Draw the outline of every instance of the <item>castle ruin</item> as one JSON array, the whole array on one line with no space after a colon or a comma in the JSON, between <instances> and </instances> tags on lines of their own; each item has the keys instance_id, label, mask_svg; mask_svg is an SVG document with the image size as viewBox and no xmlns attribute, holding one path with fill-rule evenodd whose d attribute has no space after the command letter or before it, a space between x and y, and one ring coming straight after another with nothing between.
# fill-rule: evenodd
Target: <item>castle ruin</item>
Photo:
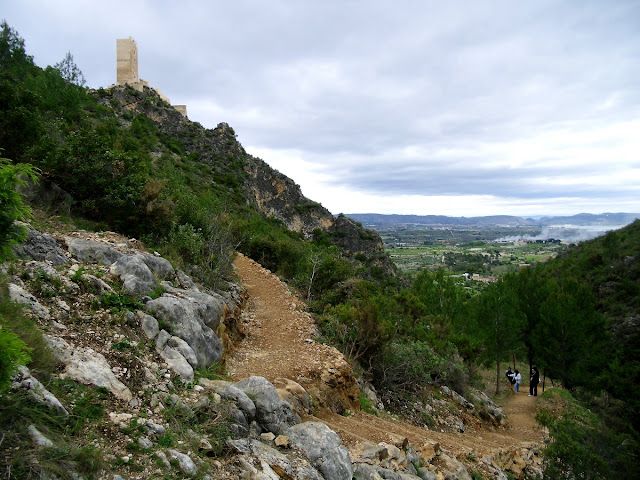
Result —
<instances>
[{"instance_id":1,"label":"castle ruin","mask_svg":"<svg viewBox=\"0 0 640 480\"><path fill-rule=\"evenodd\" d=\"M117 76L116 85L128 85L137 90L142 92L144 87L151 88L165 101L171 105L170 99L157 89L149 86L149 82L140 78L138 74L138 56L137 45L133 37L116 40L117 60ZM176 110L186 117L187 115L186 105L172 105Z\"/></svg>"}]
</instances>

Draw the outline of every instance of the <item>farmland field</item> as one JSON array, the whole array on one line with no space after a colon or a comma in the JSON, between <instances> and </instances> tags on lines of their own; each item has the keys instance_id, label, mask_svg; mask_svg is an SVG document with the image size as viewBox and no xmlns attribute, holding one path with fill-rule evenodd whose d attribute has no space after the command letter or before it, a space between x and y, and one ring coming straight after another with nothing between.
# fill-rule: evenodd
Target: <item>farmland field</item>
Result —
<instances>
[{"instance_id":1,"label":"farmland field","mask_svg":"<svg viewBox=\"0 0 640 480\"><path fill-rule=\"evenodd\" d=\"M401 270L408 274L423 269L435 270L442 267L453 274L473 274L484 277L497 277L526 265L545 261L567 247L568 243L557 240L525 240L539 234L540 230L533 227L486 227L480 228L458 227L399 226L392 229L379 229L386 251Z\"/></svg>"}]
</instances>

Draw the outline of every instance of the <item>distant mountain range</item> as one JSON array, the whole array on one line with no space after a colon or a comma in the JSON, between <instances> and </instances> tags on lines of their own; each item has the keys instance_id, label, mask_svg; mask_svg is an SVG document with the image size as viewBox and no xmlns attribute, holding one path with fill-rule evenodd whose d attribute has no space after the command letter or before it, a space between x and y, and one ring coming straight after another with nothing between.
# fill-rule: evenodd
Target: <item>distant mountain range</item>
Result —
<instances>
[{"instance_id":1,"label":"distant mountain range","mask_svg":"<svg viewBox=\"0 0 640 480\"><path fill-rule=\"evenodd\" d=\"M629 224L640 217L640 213L609 213L595 214L583 213L571 216L553 216L537 218L527 218L515 216L502 215L475 217L454 217L438 215L409 215L366 213L346 214L345 215L365 225L371 225L379 227L408 224L416 225L435 226L536 226L542 227L567 225L582 226L621 226Z\"/></svg>"}]
</instances>

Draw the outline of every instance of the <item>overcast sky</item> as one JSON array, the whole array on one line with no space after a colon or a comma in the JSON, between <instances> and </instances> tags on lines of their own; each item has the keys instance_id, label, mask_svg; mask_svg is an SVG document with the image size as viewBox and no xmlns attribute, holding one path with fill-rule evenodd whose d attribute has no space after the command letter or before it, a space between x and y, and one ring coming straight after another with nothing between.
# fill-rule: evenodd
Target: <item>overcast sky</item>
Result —
<instances>
[{"instance_id":1,"label":"overcast sky","mask_svg":"<svg viewBox=\"0 0 640 480\"><path fill-rule=\"evenodd\" d=\"M211 129L221 122L230 123L246 150L295 180L306 195L336 213L403 213L466 216L502 214L525 215L618 212L640 212L640 2L636 0L437 1L359 0L92 1L0 0L0 16L25 39L27 50L41 67L57 63L70 50L91 87L109 86L116 81L116 38L134 37L138 45L139 75L171 98L173 104L187 104L189 118Z\"/></svg>"}]
</instances>

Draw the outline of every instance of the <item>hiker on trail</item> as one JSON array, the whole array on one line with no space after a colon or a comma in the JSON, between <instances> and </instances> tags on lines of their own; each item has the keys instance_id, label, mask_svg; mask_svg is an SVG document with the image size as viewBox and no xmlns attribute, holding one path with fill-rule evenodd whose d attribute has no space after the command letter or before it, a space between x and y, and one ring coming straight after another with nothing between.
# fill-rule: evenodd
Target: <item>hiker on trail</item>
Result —
<instances>
[{"instance_id":1,"label":"hiker on trail","mask_svg":"<svg viewBox=\"0 0 640 480\"><path fill-rule=\"evenodd\" d=\"M534 366L531 371L530 380L530 391L529 396L537 396L537 388L539 381L540 383L540 378L538 369Z\"/></svg>"},{"instance_id":2,"label":"hiker on trail","mask_svg":"<svg viewBox=\"0 0 640 480\"><path fill-rule=\"evenodd\" d=\"M514 390L515 378L514 380L515 374L511 369L509 366L505 373L506 378L507 376L509 387L511 393L515 393Z\"/></svg>"},{"instance_id":3,"label":"hiker on trail","mask_svg":"<svg viewBox=\"0 0 640 480\"><path fill-rule=\"evenodd\" d=\"M519 371L520 370L515 370L514 380L515 382L515 391L516 393L519 392L519 386L522 381L522 376Z\"/></svg>"}]
</instances>

